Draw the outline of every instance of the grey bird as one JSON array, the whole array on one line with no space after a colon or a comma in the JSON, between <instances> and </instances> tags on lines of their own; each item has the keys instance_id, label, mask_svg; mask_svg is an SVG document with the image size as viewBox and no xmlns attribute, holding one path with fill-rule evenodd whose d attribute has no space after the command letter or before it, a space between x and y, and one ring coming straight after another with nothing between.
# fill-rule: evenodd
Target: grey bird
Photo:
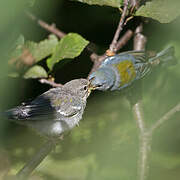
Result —
<instances>
[{"instance_id":1,"label":"grey bird","mask_svg":"<svg viewBox=\"0 0 180 180\"><path fill-rule=\"evenodd\" d=\"M89 96L91 89L89 85L89 81L85 79L77 79L70 81L61 87L53 88L44 93L36 98L36 99L29 103L22 103L22 105L16 107L9 110L4 113L9 119L13 121L27 126L37 131L41 135L49 137L59 137L65 132L70 130L77 125L82 118L83 113L86 105L87 97Z\"/></svg>"}]
</instances>

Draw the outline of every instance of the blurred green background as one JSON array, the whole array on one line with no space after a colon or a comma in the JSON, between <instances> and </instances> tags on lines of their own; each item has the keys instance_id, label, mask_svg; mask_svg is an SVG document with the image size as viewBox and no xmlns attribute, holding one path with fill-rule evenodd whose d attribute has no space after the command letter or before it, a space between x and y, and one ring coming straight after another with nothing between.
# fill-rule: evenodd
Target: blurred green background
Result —
<instances>
[{"instance_id":1,"label":"blurred green background","mask_svg":"<svg viewBox=\"0 0 180 180\"><path fill-rule=\"evenodd\" d=\"M136 179L138 152L138 130L132 115L131 107L123 92L100 92L94 91L88 100L87 106L82 120L79 127L74 128L74 130L58 144L56 148L40 165L34 172L30 179L71 180L132 180ZM118 9L102 6L91 6L81 3L63 0L45 1L39 0L31 7L28 1L19 0L13 1L8 0L0 2L0 37L1 41L0 46L0 56L1 60L0 71L0 108L2 111L34 98L50 88L48 85L41 84L36 80L26 80L22 78L11 78L7 76L10 71L8 64L8 55L11 53L14 43L20 34L23 34L26 39L38 42L48 37L49 32L43 29L25 15L25 11L30 11L35 15L49 23L55 23L58 28L67 33L72 32L78 33L97 46L96 52L100 54L106 50L111 41L119 20L120 14ZM160 127L155 133L153 137L152 151L150 159L149 176L148 180L156 179L161 180L180 180L180 113L176 113L171 119ZM143 108L146 123L149 126L157 120L180 101L180 63L175 66L157 70L152 74L143 80ZM41 146L46 141L26 127L9 122L1 117L0 122L0 180L8 173L14 175L33 155ZM148 39L146 49L158 51L171 44L175 46L176 56L180 61L180 18L176 18L174 21L168 24L161 24L154 20L150 20L144 26L144 33ZM76 78L87 77L92 65L88 53L84 51L81 55L70 62L61 68L54 72L56 82L63 83ZM129 28L134 30L138 20L137 17L124 28L122 34ZM130 50L134 47L132 39L122 50Z\"/></svg>"}]
</instances>

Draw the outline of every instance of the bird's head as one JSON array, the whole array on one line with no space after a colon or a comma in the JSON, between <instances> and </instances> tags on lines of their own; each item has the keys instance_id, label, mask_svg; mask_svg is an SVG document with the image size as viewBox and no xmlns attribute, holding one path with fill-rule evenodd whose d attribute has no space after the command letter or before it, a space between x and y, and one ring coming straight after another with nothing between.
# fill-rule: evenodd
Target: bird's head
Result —
<instances>
[{"instance_id":1,"label":"bird's head","mask_svg":"<svg viewBox=\"0 0 180 180\"><path fill-rule=\"evenodd\" d=\"M104 91L109 89L113 86L115 79L115 75L112 69L111 68L103 67L101 68L100 68L94 72L90 74L88 78L90 82L90 87L91 85L92 89L96 89Z\"/></svg>"},{"instance_id":2,"label":"bird's head","mask_svg":"<svg viewBox=\"0 0 180 180\"><path fill-rule=\"evenodd\" d=\"M77 96L82 98L85 99L89 96L91 89L89 86L89 81L86 79L76 79L72 80L68 82L64 85L64 88L66 88L74 94L78 95Z\"/></svg>"}]
</instances>

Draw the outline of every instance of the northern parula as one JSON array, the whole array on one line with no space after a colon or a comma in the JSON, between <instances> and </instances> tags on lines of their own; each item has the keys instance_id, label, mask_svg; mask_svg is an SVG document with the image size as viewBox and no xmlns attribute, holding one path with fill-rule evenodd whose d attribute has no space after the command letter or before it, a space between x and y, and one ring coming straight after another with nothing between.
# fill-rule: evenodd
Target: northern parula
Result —
<instances>
[{"instance_id":1,"label":"northern parula","mask_svg":"<svg viewBox=\"0 0 180 180\"><path fill-rule=\"evenodd\" d=\"M9 110L5 112L6 116L13 121L21 124L26 125L36 130L39 134L44 135L50 137L59 137L63 132L71 130L74 126L78 125L78 124L82 117L86 104L87 98L90 94L89 81L85 79L76 79L66 83L66 84L61 87L53 88L44 93L36 98L36 99L29 103L24 103L21 105Z\"/></svg>"},{"instance_id":2,"label":"northern parula","mask_svg":"<svg viewBox=\"0 0 180 180\"><path fill-rule=\"evenodd\" d=\"M158 53L154 57L148 58L147 54L143 51L129 51L125 52L112 56L107 57L102 63L96 71L91 73L88 78L90 81L92 86L96 89L104 91L107 90L120 90L132 84L133 82L142 78L147 74L152 71L153 67L159 65L164 65L170 62L174 63L176 60L174 56L174 47L170 47Z\"/></svg>"}]
</instances>

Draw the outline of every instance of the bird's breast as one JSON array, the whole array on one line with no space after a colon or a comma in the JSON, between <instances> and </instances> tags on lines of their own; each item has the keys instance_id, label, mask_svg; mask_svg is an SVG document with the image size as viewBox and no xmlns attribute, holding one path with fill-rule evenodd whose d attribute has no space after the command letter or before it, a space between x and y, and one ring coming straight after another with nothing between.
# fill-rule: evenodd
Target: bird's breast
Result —
<instances>
[{"instance_id":1,"label":"bird's breast","mask_svg":"<svg viewBox=\"0 0 180 180\"><path fill-rule=\"evenodd\" d=\"M136 72L134 64L131 60L123 60L116 64L113 64L113 68L114 66L116 70L116 78L118 82L118 84L116 81L116 85L117 84L115 88L122 88L127 86L133 82L135 80L136 76Z\"/></svg>"}]
</instances>

